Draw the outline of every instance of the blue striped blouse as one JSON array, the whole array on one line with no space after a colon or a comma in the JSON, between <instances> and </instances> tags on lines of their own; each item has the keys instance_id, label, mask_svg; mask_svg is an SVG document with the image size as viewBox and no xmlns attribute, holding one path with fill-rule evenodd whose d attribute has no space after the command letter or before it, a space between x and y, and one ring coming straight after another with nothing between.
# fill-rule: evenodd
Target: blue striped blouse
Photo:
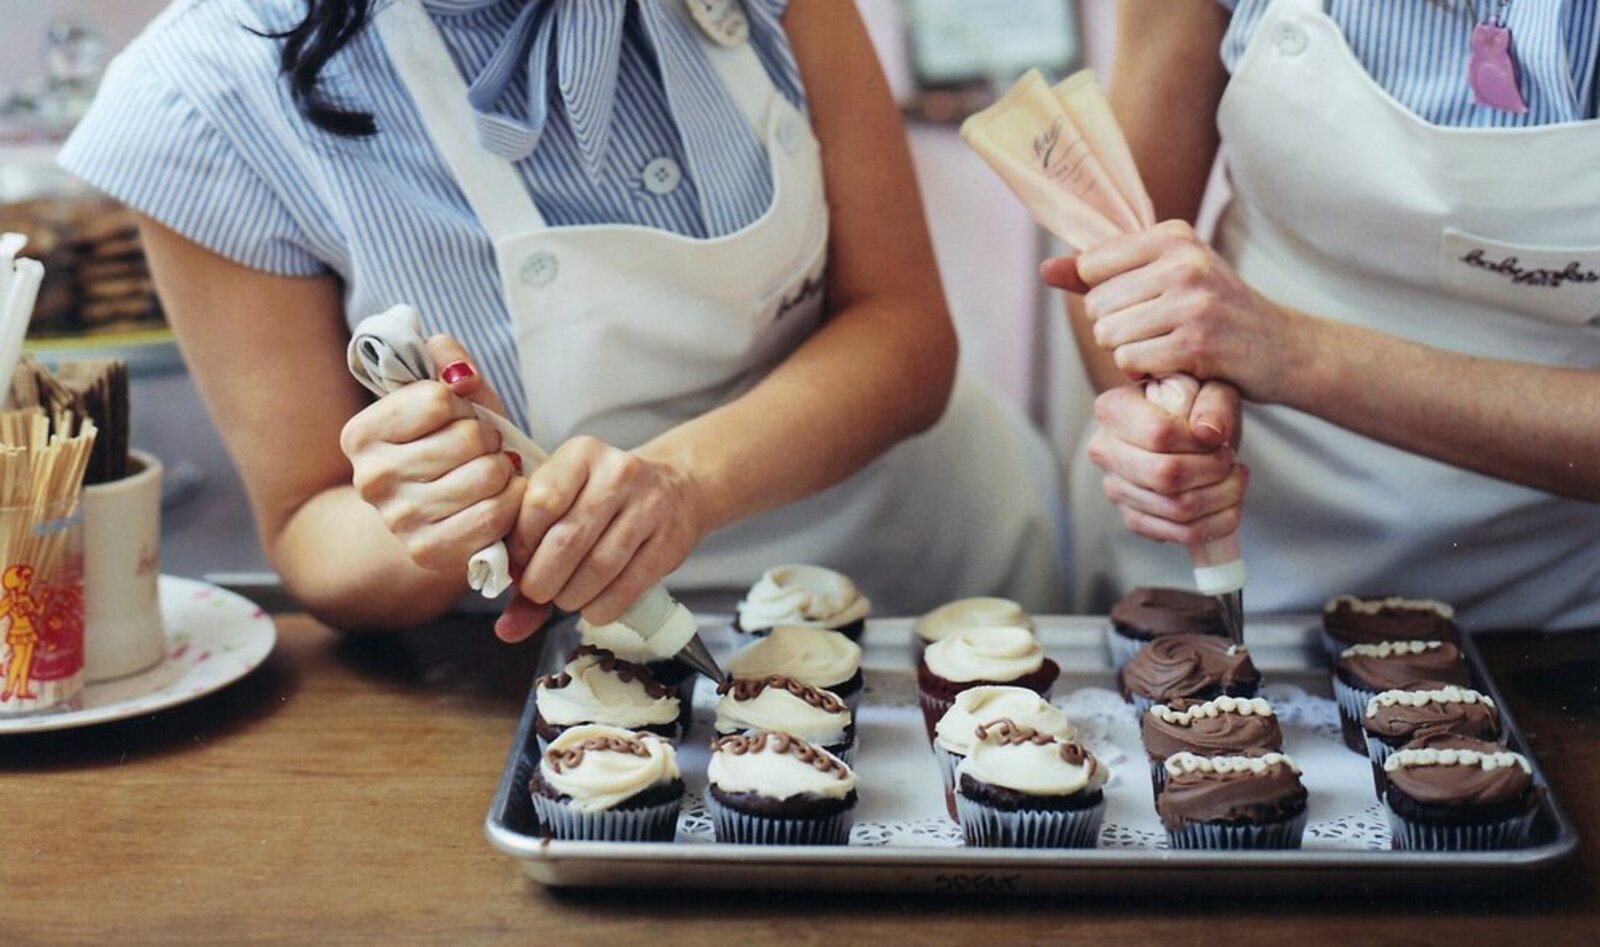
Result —
<instances>
[{"instance_id":1,"label":"blue striped blouse","mask_svg":"<svg viewBox=\"0 0 1600 947\"><path fill-rule=\"evenodd\" d=\"M1410 110L1433 125L1461 127L1515 127L1570 122L1596 117L1597 93L1596 58L1600 43L1600 0L1511 0L1504 10L1505 21L1512 34L1521 90L1530 110L1518 115L1474 103L1466 73L1472 29L1498 7L1498 0L1327 0L1324 11L1339 25L1350 47L1376 82ZM1272 0L1218 0L1234 12L1221 47L1222 62L1232 72Z\"/></svg>"},{"instance_id":2,"label":"blue striped blouse","mask_svg":"<svg viewBox=\"0 0 1600 947\"><path fill-rule=\"evenodd\" d=\"M249 31L285 30L303 11L301 0L177 0L114 62L88 115L62 149L61 164L86 181L226 258L270 273L301 276L332 272L343 279L350 323L401 301L416 304L433 329L461 337L520 423L524 398L490 242L433 146L374 29L364 31L323 69L320 86L335 103L373 112L379 133L368 138L341 138L320 131L301 118L278 74L278 44ZM733 231L756 219L770 203L772 185L765 162L748 166L745 176L702 179L684 143L752 133L706 64L698 83L719 92L690 103L669 100L642 16L630 1L618 67L616 119L603 162L591 176L561 104L551 100L546 128L534 152L515 167L549 225L631 224L705 238ZM470 80L484 65L527 0L504 0L465 12L436 8L432 14L458 67ZM780 21L789 0L745 0L755 50L782 93L803 109L801 80ZM643 168L664 156L683 169L682 184L663 195L644 187ZM495 110L527 121L529 84L525 69L511 81ZM692 41L691 27L673 26L683 35L663 37L666 42ZM595 0L531 0L546 3L591 3ZM545 85L552 97L560 95L553 77Z\"/></svg>"}]
</instances>

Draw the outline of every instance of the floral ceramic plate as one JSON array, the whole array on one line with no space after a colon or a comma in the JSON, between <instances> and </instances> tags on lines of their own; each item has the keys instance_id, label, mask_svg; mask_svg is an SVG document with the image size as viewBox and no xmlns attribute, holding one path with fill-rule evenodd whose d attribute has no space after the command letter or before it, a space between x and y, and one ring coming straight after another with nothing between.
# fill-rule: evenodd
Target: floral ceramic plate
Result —
<instances>
[{"instance_id":1,"label":"floral ceramic plate","mask_svg":"<svg viewBox=\"0 0 1600 947\"><path fill-rule=\"evenodd\" d=\"M159 594L168 641L166 658L151 670L116 680L87 684L75 709L14 718L0 718L0 735L65 729L131 718L197 699L232 683L259 665L273 649L276 637L274 624L264 611L246 598L201 581L164 575L160 579Z\"/></svg>"}]
</instances>

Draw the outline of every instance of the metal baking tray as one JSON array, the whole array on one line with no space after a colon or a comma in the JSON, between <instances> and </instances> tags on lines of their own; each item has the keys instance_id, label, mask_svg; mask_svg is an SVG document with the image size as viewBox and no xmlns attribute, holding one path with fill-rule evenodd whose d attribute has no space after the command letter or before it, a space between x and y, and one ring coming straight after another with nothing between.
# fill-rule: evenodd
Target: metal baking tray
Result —
<instances>
[{"instance_id":1,"label":"metal baking tray","mask_svg":"<svg viewBox=\"0 0 1600 947\"><path fill-rule=\"evenodd\" d=\"M542 837L527 793L534 744L531 692L484 826L490 843L518 860L532 879L551 886L953 892L1034 892L1072 895L1221 890L1267 894L1355 891L1444 896L1462 889L1505 891L1521 887L1576 851L1577 832L1547 783L1470 637L1462 646L1479 690L1491 695L1502 713L1507 746L1530 757L1536 782L1546 789L1530 847L1493 852L1441 853L1318 847L1268 852L1168 851L1151 837L1130 847L1071 850L968 849L948 840L941 847L905 837L858 839L843 847L734 846L692 839L694 815L685 817L675 843L610 843L561 841ZM917 712L902 709L915 688L909 619L871 620L862 641L867 685L858 723L857 768L864 809L873 798L915 802L929 826L945 817L940 782ZM1331 688L1314 618L1253 619L1246 638L1266 685L1303 689L1309 705L1331 708ZM1063 669L1053 694L1059 705L1082 689L1085 697L1105 696L1089 689L1114 687L1103 616L1037 617L1040 641ZM1109 802L1129 813L1149 804L1148 763L1128 753L1110 765L1125 774L1106 788ZM690 792L705 784L692 759L710 739L710 682L699 683L694 726L681 751ZM1369 763L1347 750L1321 764L1346 794L1354 779L1371 784ZM574 626L567 621L546 631L542 670L556 671L577 639ZM725 618L702 618L702 635L720 659L736 647ZM1295 754L1292 717L1282 717L1290 754ZM1315 808L1320 794L1312 783L1313 769L1302 759ZM902 778L907 766L921 774L914 781ZM951 821L945 834L960 837Z\"/></svg>"}]
</instances>

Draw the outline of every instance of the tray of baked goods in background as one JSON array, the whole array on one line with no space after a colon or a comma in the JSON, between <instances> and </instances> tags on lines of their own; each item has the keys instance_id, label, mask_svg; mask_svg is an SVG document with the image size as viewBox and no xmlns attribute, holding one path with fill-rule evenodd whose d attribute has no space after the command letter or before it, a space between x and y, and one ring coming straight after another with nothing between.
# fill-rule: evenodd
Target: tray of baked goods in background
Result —
<instances>
[{"instance_id":1,"label":"tray of baked goods in background","mask_svg":"<svg viewBox=\"0 0 1600 947\"><path fill-rule=\"evenodd\" d=\"M1324 615L1251 618L1243 650L1233 647L1200 597L1168 590L1135 590L1109 616L1029 616L998 598L958 601L920 618L869 618L840 612L834 575L834 620L807 613L808 629L750 627L754 611L700 617L702 638L736 680L726 687L629 653L628 630L565 620L544 632L543 675L532 689L486 821L487 837L539 882L555 886L1051 892L1067 895L1193 890L1327 893L1336 890L1450 891L1463 884L1509 888L1572 855L1578 839L1469 637L1426 601L1336 599Z\"/></svg>"}]
</instances>

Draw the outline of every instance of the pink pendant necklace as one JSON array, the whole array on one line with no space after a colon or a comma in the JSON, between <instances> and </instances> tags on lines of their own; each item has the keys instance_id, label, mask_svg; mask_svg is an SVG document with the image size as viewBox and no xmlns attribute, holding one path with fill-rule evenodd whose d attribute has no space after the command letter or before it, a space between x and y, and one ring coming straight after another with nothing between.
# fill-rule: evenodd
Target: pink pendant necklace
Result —
<instances>
[{"instance_id":1,"label":"pink pendant necklace","mask_svg":"<svg viewBox=\"0 0 1600 947\"><path fill-rule=\"evenodd\" d=\"M1511 0L1499 0L1496 11L1489 17L1478 23L1475 7L1471 10L1476 24L1471 37L1471 54L1468 66L1469 83L1477 103L1504 111L1520 114L1528 110L1518 86L1516 65L1511 50L1512 36L1509 28L1505 25L1504 14Z\"/></svg>"}]
</instances>

